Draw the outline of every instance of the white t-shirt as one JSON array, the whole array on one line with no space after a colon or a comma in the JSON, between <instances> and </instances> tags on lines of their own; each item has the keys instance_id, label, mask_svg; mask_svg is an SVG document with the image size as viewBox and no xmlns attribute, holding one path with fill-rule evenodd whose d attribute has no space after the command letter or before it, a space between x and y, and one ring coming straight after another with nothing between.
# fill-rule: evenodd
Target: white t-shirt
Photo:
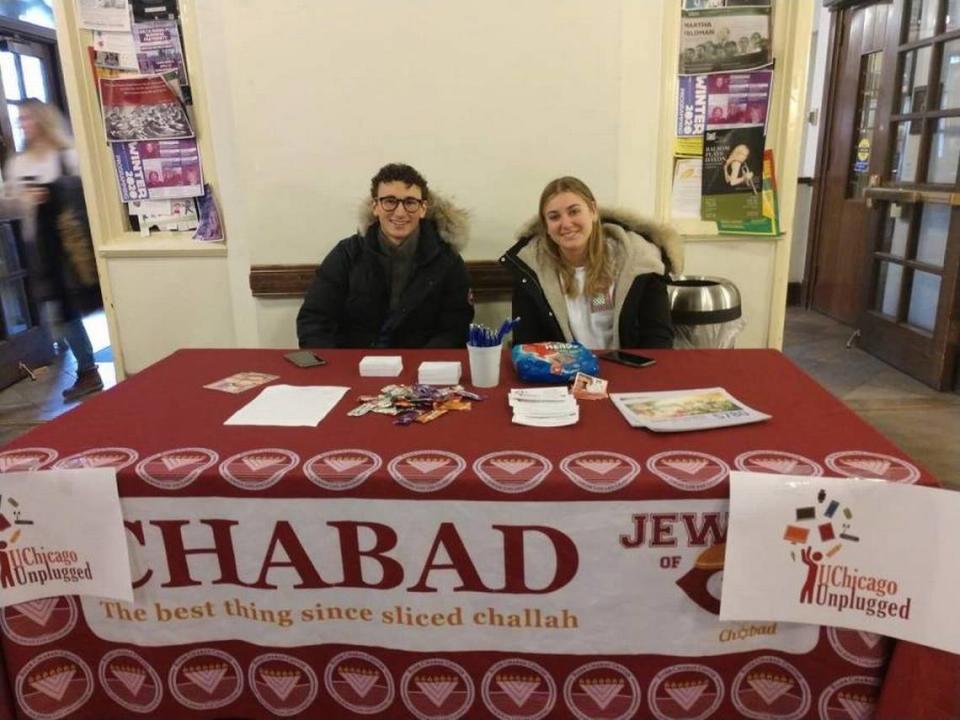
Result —
<instances>
[{"instance_id":1,"label":"white t-shirt","mask_svg":"<svg viewBox=\"0 0 960 720\"><path fill-rule=\"evenodd\" d=\"M3 185L0 202L0 210L7 215L21 218L23 222L22 229L24 240L28 246L36 242L36 221L35 208L23 200L22 193L26 183L49 184L62 176L64 165L71 174L79 174L77 155L74 149L59 151L51 150L41 155L30 153L20 153L10 159L5 166L3 174Z\"/></svg>"},{"instance_id":2,"label":"white t-shirt","mask_svg":"<svg viewBox=\"0 0 960 720\"><path fill-rule=\"evenodd\" d=\"M72 174L78 174L78 163L76 153L73 149L67 149L60 152L52 150L42 155L36 155L32 153L21 153L11 158L6 167L4 174L4 181L10 183L18 183L29 182L43 184L51 183L62 175L62 166L66 166L67 170Z\"/></svg>"},{"instance_id":3,"label":"white t-shirt","mask_svg":"<svg viewBox=\"0 0 960 720\"><path fill-rule=\"evenodd\" d=\"M572 336L584 346L591 349L613 349L614 322L613 287L609 288L607 292L589 297L582 292L586 277L586 268L579 267L575 269L575 279L577 294L575 298L565 297Z\"/></svg>"}]
</instances>

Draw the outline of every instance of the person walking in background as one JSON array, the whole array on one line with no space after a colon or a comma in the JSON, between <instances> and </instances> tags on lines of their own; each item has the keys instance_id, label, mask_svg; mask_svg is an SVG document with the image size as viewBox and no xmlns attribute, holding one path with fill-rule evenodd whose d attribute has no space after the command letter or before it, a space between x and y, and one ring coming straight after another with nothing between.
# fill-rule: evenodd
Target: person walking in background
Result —
<instances>
[{"instance_id":1,"label":"person walking in background","mask_svg":"<svg viewBox=\"0 0 960 720\"><path fill-rule=\"evenodd\" d=\"M77 381L63 392L64 400L71 401L103 389L103 382L94 359L92 346L82 321L83 314L99 308L100 300L91 247L81 268L77 254L65 246L62 234L66 230L58 219L66 199L56 188L57 180L78 174L78 164L65 118L57 108L35 99L28 99L19 106L19 120L24 138L24 149L7 163L3 175L5 182L4 204L9 213L21 218L27 268L30 274L31 295L38 304L53 302L59 304L63 322L61 331L77 362Z\"/></svg>"}]
</instances>

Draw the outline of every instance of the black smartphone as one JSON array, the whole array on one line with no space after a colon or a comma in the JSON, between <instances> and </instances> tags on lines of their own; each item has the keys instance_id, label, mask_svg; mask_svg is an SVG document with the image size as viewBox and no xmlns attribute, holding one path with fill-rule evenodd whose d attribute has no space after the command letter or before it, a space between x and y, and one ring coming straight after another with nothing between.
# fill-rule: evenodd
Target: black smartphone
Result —
<instances>
[{"instance_id":1,"label":"black smartphone","mask_svg":"<svg viewBox=\"0 0 960 720\"><path fill-rule=\"evenodd\" d=\"M310 350L301 350L285 354L283 357L295 365L303 368L320 366L325 365L327 361Z\"/></svg>"},{"instance_id":2,"label":"black smartphone","mask_svg":"<svg viewBox=\"0 0 960 720\"><path fill-rule=\"evenodd\" d=\"M655 364L656 360L652 358L618 350L614 350L599 354L599 358L633 367L646 367Z\"/></svg>"}]
</instances>

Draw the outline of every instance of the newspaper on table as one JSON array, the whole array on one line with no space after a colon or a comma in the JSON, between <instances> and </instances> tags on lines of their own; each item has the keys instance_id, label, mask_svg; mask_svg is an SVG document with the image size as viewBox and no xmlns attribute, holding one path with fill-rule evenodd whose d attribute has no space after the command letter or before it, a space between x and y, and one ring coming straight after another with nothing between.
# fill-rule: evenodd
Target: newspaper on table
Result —
<instances>
[{"instance_id":1,"label":"newspaper on table","mask_svg":"<svg viewBox=\"0 0 960 720\"><path fill-rule=\"evenodd\" d=\"M633 427L643 427L656 432L673 432L701 430L759 422L771 417L744 404L721 387L652 392L615 393L610 396L617 408Z\"/></svg>"},{"instance_id":2,"label":"newspaper on table","mask_svg":"<svg viewBox=\"0 0 960 720\"><path fill-rule=\"evenodd\" d=\"M170 140L194 137L194 133L179 93L179 85L175 90L176 81L170 82L166 75L149 75L145 76L106 78L100 79L100 93L106 138L110 143L118 142L148 140Z\"/></svg>"}]
</instances>

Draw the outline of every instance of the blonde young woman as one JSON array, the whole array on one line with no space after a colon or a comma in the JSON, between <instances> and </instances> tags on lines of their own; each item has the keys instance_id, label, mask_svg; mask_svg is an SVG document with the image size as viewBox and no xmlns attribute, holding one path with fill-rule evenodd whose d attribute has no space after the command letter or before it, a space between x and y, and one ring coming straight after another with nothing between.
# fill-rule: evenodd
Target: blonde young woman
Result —
<instances>
[{"instance_id":1,"label":"blonde young woman","mask_svg":"<svg viewBox=\"0 0 960 720\"><path fill-rule=\"evenodd\" d=\"M517 243L501 258L513 271L513 315L522 318L513 332L514 342L577 341L591 349L649 348L671 348L673 335L666 289L666 273L682 270L682 253L675 232L626 212L600 208L588 186L576 177L562 177L548 183L541 194L538 217L521 230Z\"/></svg>"},{"instance_id":2,"label":"blonde young woman","mask_svg":"<svg viewBox=\"0 0 960 720\"><path fill-rule=\"evenodd\" d=\"M750 150L748 146L741 144L734 147L730 152L723 166L724 179L727 184L733 187L744 184L748 184L755 194L756 188L753 182L754 174L746 164L750 154Z\"/></svg>"},{"instance_id":3,"label":"blonde young woman","mask_svg":"<svg viewBox=\"0 0 960 720\"><path fill-rule=\"evenodd\" d=\"M71 401L104 388L94 359L91 343L82 323L82 312L92 310L98 300L98 288L78 288L73 280L74 272L60 242L56 227L55 199L51 194L51 185L63 175L78 175L78 165L64 117L57 108L35 99L29 99L20 105L19 121L24 137L25 149L9 161L3 171L5 205L8 212L21 218L26 256L25 261L31 277L31 293L37 302L58 302L63 318L62 333L77 361L77 381L62 393L66 401Z\"/></svg>"}]
</instances>

